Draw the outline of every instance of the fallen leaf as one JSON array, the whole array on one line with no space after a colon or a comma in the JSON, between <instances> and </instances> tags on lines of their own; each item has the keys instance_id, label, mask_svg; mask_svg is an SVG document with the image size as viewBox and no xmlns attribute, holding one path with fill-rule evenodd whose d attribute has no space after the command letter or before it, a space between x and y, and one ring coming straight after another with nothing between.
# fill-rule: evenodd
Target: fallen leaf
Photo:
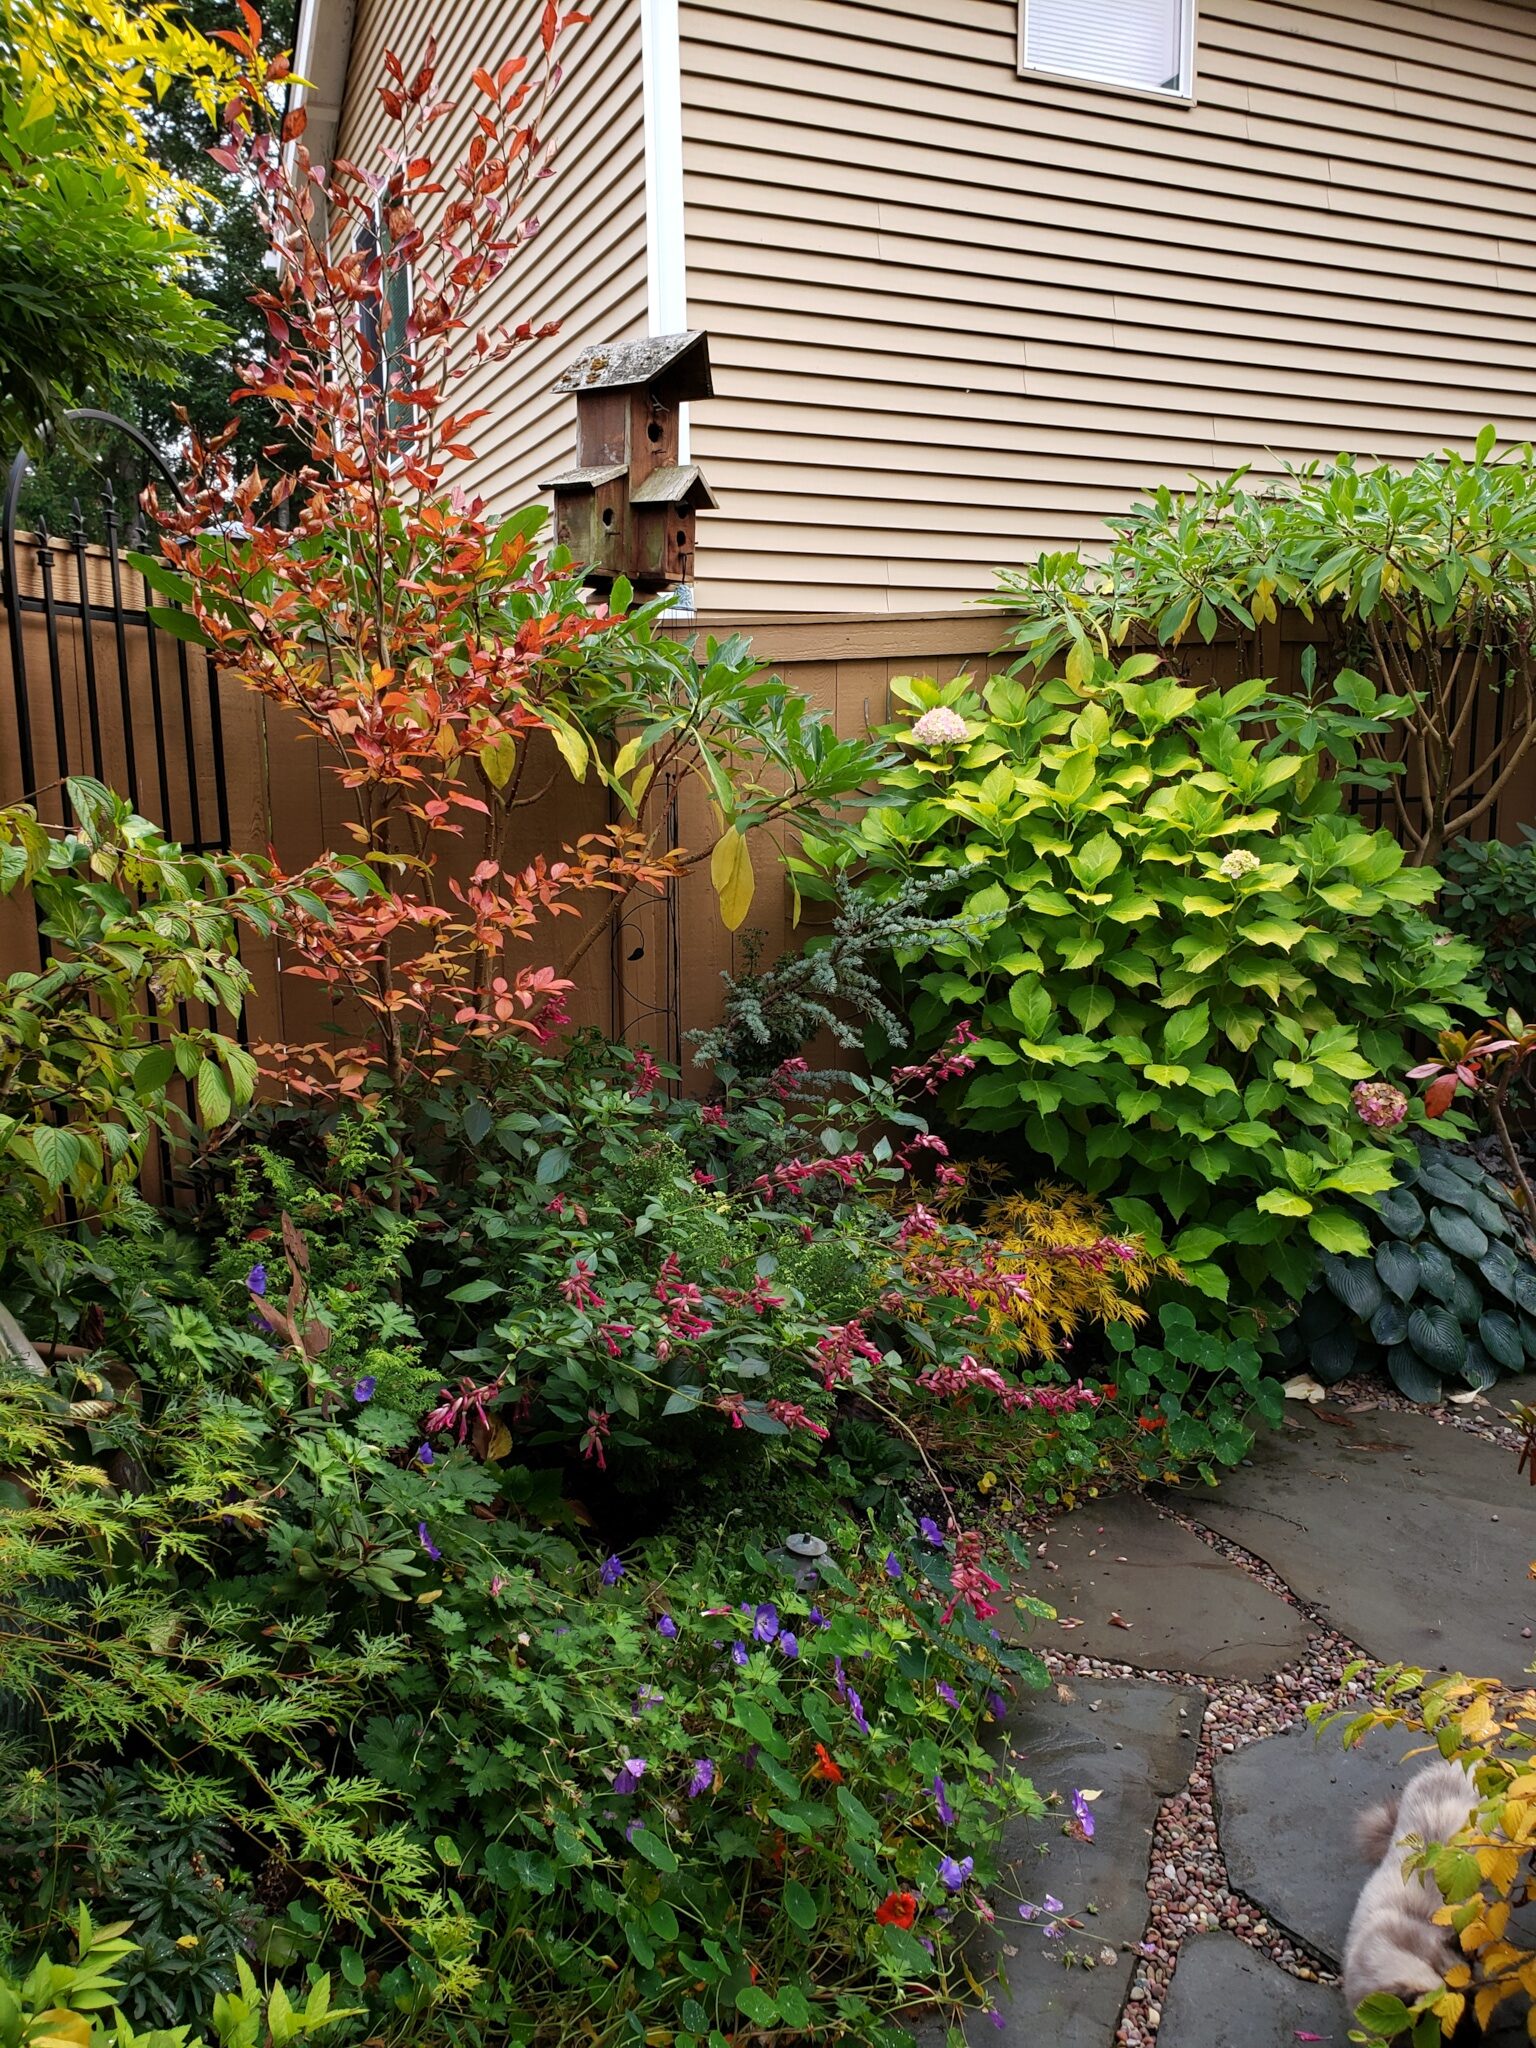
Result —
<instances>
[{"instance_id":1,"label":"fallen leaf","mask_svg":"<svg viewBox=\"0 0 1536 2048\"><path fill-rule=\"evenodd\" d=\"M1326 1399L1328 1390L1310 1375L1301 1373L1284 1384L1282 1391L1286 1399L1316 1404Z\"/></svg>"}]
</instances>

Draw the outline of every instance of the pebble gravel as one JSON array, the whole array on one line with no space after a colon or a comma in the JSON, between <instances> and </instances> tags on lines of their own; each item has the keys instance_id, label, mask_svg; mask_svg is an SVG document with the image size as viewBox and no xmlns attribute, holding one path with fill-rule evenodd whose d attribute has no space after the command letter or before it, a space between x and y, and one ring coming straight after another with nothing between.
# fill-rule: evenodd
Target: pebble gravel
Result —
<instances>
[{"instance_id":1,"label":"pebble gravel","mask_svg":"<svg viewBox=\"0 0 1536 2048\"><path fill-rule=\"evenodd\" d=\"M1229 1932L1299 1979L1334 1984L1338 1975L1328 1959L1268 1920L1257 1904L1231 1888L1218 1834L1213 1791L1213 1771L1222 1756L1286 1729L1315 1704L1333 1710L1361 1707L1370 1693L1376 1669L1357 1646L1334 1629L1261 1558L1203 1525L1195 1514L1159 1499L1157 1509L1307 1617L1315 1633L1305 1653L1264 1680L1221 1680L1174 1670L1154 1670L1045 1648L1045 1660L1055 1680L1080 1692L1095 1678L1138 1679L1199 1688L1208 1700L1199 1730L1191 1729L1191 1768L1186 1788L1163 1801L1154 1827L1148 1882L1149 1914L1114 2048L1154 2048L1180 1945L1186 1937L1217 1929ZM1328 1389L1329 1404L1360 1415L1374 1411L1428 1413L1441 1423L1518 1453L1525 1432L1483 1396L1427 1410L1374 1379L1361 1378ZM1032 1540L1044 1535L1048 1520L1027 1525Z\"/></svg>"},{"instance_id":2,"label":"pebble gravel","mask_svg":"<svg viewBox=\"0 0 1536 2048\"><path fill-rule=\"evenodd\" d=\"M1228 1931L1296 1977L1311 1982L1337 1982L1329 1960L1268 1920L1258 1906L1231 1888L1218 1836L1212 1777L1220 1757L1291 1726L1313 1703L1337 1709L1360 1704L1370 1689L1370 1668L1346 1680L1346 1667L1362 1660L1358 1647L1324 1623L1261 1559L1202 1526L1194 1516L1173 1512L1171 1518L1307 1616L1318 1634L1305 1653L1264 1680L1224 1681L1173 1670L1155 1670L1049 1650L1045 1658L1054 1676L1079 1690L1095 1677L1139 1679L1200 1688L1208 1701L1199 1730L1191 1729L1191 1771L1186 1788L1163 1801L1154 1830L1148 1880L1149 1913L1125 2009L1115 2036L1116 2048L1153 2048L1181 1942L1187 1937L1215 1929Z\"/></svg>"}]
</instances>

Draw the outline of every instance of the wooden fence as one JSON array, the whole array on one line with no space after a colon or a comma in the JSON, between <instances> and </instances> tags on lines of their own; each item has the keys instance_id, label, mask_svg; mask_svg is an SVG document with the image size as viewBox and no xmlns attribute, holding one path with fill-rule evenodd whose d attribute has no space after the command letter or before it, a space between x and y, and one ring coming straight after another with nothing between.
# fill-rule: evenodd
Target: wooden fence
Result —
<instances>
[{"instance_id":1,"label":"wooden fence","mask_svg":"<svg viewBox=\"0 0 1536 2048\"><path fill-rule=\"evenodd\" d=\"M97 774L190 846L272 854L291 871L329 849L350 848L351 801L319 745L297 720L211 669L202 651L155 628L147 611L148 594L109 533L107 546L19 534L6 575L6 627L0 639L0 803L31 796L46 819L62 818L59 782L68 772ZM676 631L702 635L745 631L762 659L849 735L888 717L890 679L903 672L984 674L1002 665L1003 617L980 606L973 611L867 618L701 615ZM724 931L702 866L660 898L633 897L611 943L593 946L578 970L572 1013L576 1020L685 1063L687 1034L719 1018L722 973L741 966L743 936ZM245 951L257 982L244 1027L252 1043L304 1043L326 1035L335 1020L322 986L284 973L274 950L249 940ZM607 822L607 795L593 779L581 787L552 771L548 796L519 815L513 858L551 852ZM793 940L788 891L771 846L757 848L758 890L747 929L760 931L766 960ZM28 904L0 898L0 972L37 964L37 938ZM1269 626L1259 651L1261 670L1293 688L1308 635L1302 621ZM1179 664L1193 680L1230 681L1238 672L1241 650L1221 644L1183 650ZM1502 797L1494 828L1508 837L1536 811L1535 756ZM688 784L678 794L677 835L683 846L702 844L710 828L703 792Z\"/></svg>"},{"instance_id":2,"label":"wooden fence","mask_svg":"<svg viewBox=\"0 0 1536 2048\"><path fill-rule=\"evenodd\" d=\"M328 849L349 850L355 811L320 743L293 717L210 667L201 651L155 627L147 606L157 602L116 546L19 535L0 651L0 804L30 798L49 821L62 821L61 780L70 773L90 773L124 794L186 845L273 855L285 869L298 869ZM675 1060L686 1059L686 1033L718 1020L722 972L741 965L742 939L721 927L707 874L701 866L663 896L633 896L610 943L594 946L577 970L572 1017ZM677 631L691 635L749 633L760 656L848 735L887 717L891 676L910 670L945 676L996 667L999 620L980 609L970 616L928 615L886 621L700 617ZM326 990L313 981L285 975L277 952L248 936L242 949L257 981L244 1026L252 1043L305 1043L325 1035L333 1020ZM608 820L606 793L593 778L578 788L563 772L541 777L534 763L533 786L548 778L549 796L518 815L512 859L552 853ZM791 938L790 898L770 847L758 850L758 890L749 921L770 960ZM38 964L37 937L28 904L0 898L0 973ZM683 846L703 844L710 825L703 791L686 784L678 793L677 837ZM571 920L561 919L557 939L568 950Z\"/></svg>"}]
</instances>

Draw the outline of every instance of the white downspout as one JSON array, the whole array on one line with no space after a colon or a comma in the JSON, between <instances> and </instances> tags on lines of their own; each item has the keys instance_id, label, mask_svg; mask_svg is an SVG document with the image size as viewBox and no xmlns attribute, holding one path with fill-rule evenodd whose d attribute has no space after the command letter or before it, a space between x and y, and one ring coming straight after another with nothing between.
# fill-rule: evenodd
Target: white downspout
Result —
<instances>
[{"instance_id":1,"label":"white downspout","mask_svg":"<svg viewBox=\"0 0 1536 2048\"><path fill-rule=\"evenodd\" d=\"M688 328L686 244L684 218L682 95L679 17L680 0L639 0L641 20L649 332L653 335L676 334ZM679 416L679 460L689 461L689 418L686 404Z\"/></svg>"}]
</instances>

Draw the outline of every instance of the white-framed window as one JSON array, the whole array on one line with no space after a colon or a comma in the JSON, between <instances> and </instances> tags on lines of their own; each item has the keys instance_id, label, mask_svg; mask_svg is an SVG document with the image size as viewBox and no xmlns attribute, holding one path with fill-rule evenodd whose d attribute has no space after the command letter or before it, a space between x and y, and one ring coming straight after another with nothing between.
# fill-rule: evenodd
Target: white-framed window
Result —
<instances>
[{"instance_id":1,"label":"white-framed window","mask_svg":"<svg viewBox=\"0 0 1536 2048\"><path fill-rule=\"evenodd\" d=\"M1043 74L1069 82L1183 100L1192 98L1195 0L1020 0L1020 71L1025 74Z\"/></svg>"},{"instance_id":2,"label":"white-framed window","mask_svg":"<svg viewBox=\"0 0 1536 2048\"><path fill-rule=\"evenodd\" d=\"M381 267L378 292L362 304L359 323L370 354L368 380L385 403L389 427L409 425L415 408L393 395L405 373L406 330L413 303L413 276L409 263L388 262L391 248L387 225L376 215L358 231L355 247L366 259L379 258Z\"/></svg>"}]
</instances>

